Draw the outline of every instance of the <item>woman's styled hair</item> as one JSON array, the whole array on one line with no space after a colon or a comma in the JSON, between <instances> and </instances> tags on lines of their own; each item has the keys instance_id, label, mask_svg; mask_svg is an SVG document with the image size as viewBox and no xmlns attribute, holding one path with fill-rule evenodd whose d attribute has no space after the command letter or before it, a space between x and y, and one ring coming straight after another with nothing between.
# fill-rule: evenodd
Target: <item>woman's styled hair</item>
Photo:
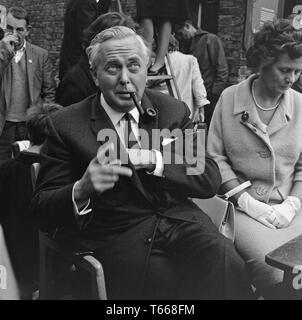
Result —
<instances>
[{"instance_id":1,"label":"woman's styled hair","mask_svg":"<svg viewBox=\"0 0 302 320\"><path fill-rule=\"evenodd\" d=\"M254 71L259 71L259 69L267 67L276 62L279 56L285 53L287 53L291 59L296 59L302 57L302 33L294 28L289 20L281 19L274 22L269 22L265 23L261 30L255 34L254 43L247 51L247 66Z\"/></svg>"},{"instance_id":2,"label":"woman's styled hair","mask_svg":"<svg viewBox=\"0 0 302 320\"><path fill-rule=\"evenodd\" d=\"M48 133L46 120L49 115L64 108L61 105L53 103L44 103L41 105L34 105L27 110L27 120L26 125L28 130L29 138L30 142L34 145L42 145L46 138Z\"/></svg>"}]
</instances>

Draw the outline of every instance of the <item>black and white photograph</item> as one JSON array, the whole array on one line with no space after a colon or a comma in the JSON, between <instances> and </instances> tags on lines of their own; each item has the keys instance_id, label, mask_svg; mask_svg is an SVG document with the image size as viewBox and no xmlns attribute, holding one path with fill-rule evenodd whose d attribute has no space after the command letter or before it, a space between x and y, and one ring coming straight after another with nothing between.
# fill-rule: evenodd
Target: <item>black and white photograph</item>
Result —
<instances>
[{"instance_id":1,"label":"black and white photograph","mask_svg":"<svg viewBox=\"0 0 302 320\"><path fill-rule=\"evenodd\" d=\"M302 0L0 0L0 300L102 300L100 315L110 319L156 319L162 316L200 319L203 301L240 301L302 300Z\"/></svg>"}]
</instances>

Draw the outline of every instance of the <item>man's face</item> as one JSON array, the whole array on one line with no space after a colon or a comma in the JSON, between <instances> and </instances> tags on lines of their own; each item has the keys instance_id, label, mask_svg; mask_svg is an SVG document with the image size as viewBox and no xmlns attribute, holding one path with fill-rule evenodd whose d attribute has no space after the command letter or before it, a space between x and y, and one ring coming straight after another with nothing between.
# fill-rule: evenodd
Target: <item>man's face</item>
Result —
<instances>
[{"instance_id":1,"label":"man's face","mask_svg":"<svg viewBox=\"0 0 302 320\"><path fill-rule=\"evenodd\" d=\"M197 30L189 23L185 23L182 27L177 30L176 35L177 39L181 41L188 41L193 38Z\"/></svg>"},{"instance_id":2,"label":"man's face","mask_svg":"<svg viewBox=\"0 0 302 320\"><path fill-rule=\"evenodd\" d=\"M27 26L26 20L24 19L17 19L12 16L13 15L9 13L7 16L7 21L6 34L12 34L16 36L18 40L18 41L15 48L16 50L20 49L24 45L24 41L26 37L29 33Z\"/></svg>"},{"instance_id":3,"label":"man's face","mask_svg":"<svg viewBox=\"0 0 302 320\"><path fill-rule=\"evenodd\" d=\"M99 53L99 60L96 72L97 81L107 103L115 110L121 112L128 112L135 106L128 92L135 92L139 100L141 99L145 88L147 73L147 58L144 53L141 43L134 37L127 37L121 40L109 40L103 43Z\"/></svg>"}]
</instances>

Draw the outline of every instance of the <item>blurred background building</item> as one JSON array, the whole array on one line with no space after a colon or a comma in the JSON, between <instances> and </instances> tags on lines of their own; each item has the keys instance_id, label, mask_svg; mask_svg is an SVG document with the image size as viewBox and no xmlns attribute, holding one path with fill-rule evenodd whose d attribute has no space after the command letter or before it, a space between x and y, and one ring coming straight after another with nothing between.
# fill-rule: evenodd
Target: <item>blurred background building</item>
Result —
<instances>
[{"instance_id":1,"label":"blurred background building","mask_svg":"<svg viewBox=\"0 0 302 320\"><path fill-rule=\"evenodd\" d=\"M302 0L190 0L191 20L195 26L199 26L208 31L218 34L223 43L228 61L230 72L230 84L235 83L243 78L247 72L245 65L244 52L252 40L253 34L265 21L290 16L294 7L301 5L302 11ZM19 5L25 7L30 14L31 18L32 31L30 36L33 43L48 50L52 61L57 69L59 56L60 47L63 35L63 20L66 4L69 0L0 0L0 4L7 7ZM135 0L120 0L122 6L123 12L136 18L136 9ZM117 7L116 0L112 0L113 4L113 9Z\"/></svg>"}]
</instances>

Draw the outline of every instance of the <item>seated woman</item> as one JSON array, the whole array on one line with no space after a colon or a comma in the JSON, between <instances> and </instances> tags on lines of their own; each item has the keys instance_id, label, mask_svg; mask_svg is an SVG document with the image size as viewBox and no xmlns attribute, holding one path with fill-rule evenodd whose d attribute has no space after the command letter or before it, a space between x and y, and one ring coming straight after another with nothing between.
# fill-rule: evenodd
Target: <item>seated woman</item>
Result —
<instances>
[{"instance_id":1,"label":"seated woman","mask_svg":"<svg viewBox=\"0 0 302 320\"><path fill-rule=\"evenodd\" d=\"M251 186L234 196L238 210L236 217L236 236L235 243L239 252L245 260L250 271L253 284L264 296L269 297L271 286L282 281L282 272L265 264L265 255L269 252L302 233L301 200L302 196L302 95L290 88L300 75L302 68L302 35L294 29L288 21L280 20L273 23L267 23L255 36L254 44L247 52L248 65L258 71L246 80L225 90L218 102L209 131L208 142L208 151L218 164L221 172L224 192L229 190L250 179Z\"/></svg>"},{"instance_id":2,"label":"seated woman","mask_svg":"<svg viewBox=\"0 0 302 320\"><path fill-rule=\"evenodd\" d=\"M34 217L31 213L29 208L34 186L33 165L37 165L41 160L40 150L47 134L46 123L46 119L49 114L63 107L55 104L46 104L41 107L35 106L28 109L28 118L27 125L30 141L30 145L28 149L21 152L16 158L8 160L2 163L0 167L0 201L1 205L0 216L0 223L3 228L7 246L20 291L21 300L30 298L35 286L34 284L37 280L38 270L38 229Z\"/></svg>"}]
</instances>

